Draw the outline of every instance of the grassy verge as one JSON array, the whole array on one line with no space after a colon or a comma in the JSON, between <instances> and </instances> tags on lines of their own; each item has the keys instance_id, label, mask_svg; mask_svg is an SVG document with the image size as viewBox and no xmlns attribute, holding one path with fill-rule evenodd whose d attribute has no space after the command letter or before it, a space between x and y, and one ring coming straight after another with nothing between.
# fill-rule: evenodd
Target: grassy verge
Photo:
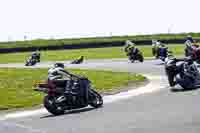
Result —
<instances>
[{"instance_id":1,"label":"grassy verge","mask_svg":"<svg viewBox=\"0 0 200 133\"><path fill-rule=\"evenodd\" d=\"M127 58L123 50L123 47L110 47L108 48L99 48L85 49L71 50L67 50L49 51L42 51L41 54L41 61L54 61L69 60L74 59L80 56L80 55L84 55L86 59L100 59L119 58ZM29 52L26 52L22 53L14 53L4 54L0 54L0 63L8 63L25 62L26 58L32 54ZM176 44L172 44L174 45L168 45L169 49L171 49L174 53L176 55L183 55L185 45ZM138 46L142 51L145 57L151 57L152 55L151 50L151 46Z\"/></svg>"},{"instance_id":2,"label":"grassy verge","mask_svg":"<svg viewBox=\"0 0 200 133\"><path fill-rule=\"evenodd\" d=\"M0 98L1 96L0 104L0 110L5 110L17 108L28 107L36 106L37 105L42 104L42 99L44 95L44 94L39 93L33 91L33 85L36 81L40 81L46 79L47 73L47 69L11 69L4 68L0 69ZM93 84L97 91L102 92L108 92L112 91L116 89L120 86L129 85L127 84L131 81L134 83L143 82L146 78L140 75L133 74L129 74L124 72L119 72L101 71L79 70L72 69L71 72L78 74L85 75L91 80Z\"/></svg>"},{"instance_id":3,"label":"grassy verge","mask_svg":"<svg viewBox=\"0 0 200 133\"><path fill-rule=\"evenodd\" d=\"M103 42L107 42L124 41L128 39L133 40L143 40L160 39L183 39L189 34L193 36L195 40L196 39L200 39L200 33L184 33L180 34L163 34L145 35L127 36L119 36L105 37L87 38L68 39L51 39L49 40L39 39L28 41L24 41L6 42L1 42L0 44L0 48L8 48L25 47L39 47L44 46L57 45L61 46L65 44L65 45L70 44L79 44L90 43Z\"/></svg>"}]
</instances>

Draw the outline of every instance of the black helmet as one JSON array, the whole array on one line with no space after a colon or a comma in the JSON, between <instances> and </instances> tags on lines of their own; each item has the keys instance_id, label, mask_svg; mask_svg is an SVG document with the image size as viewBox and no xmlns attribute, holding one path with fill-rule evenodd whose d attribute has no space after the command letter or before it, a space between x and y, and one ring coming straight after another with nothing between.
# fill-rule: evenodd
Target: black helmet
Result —
<instances>
[{"instance_id":1,"label":"black helmet","mask_svg":"<svg viewBox=\"0 0 200 133\"><path fill-rule=\"evenodd\" d=\"M56 63L55 62L54 67L59 67L64 68L64 63Z\"/></svg>"}]
</instances>

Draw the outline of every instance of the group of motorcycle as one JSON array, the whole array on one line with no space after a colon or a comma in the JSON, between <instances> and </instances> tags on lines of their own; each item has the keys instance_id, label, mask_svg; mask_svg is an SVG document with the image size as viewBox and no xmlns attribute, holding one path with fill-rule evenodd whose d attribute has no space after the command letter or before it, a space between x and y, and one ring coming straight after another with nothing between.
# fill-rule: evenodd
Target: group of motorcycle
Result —
<instances>
[{"instance_id":1,"label":"group of motorcycle","mask_svg":"<svg viewBox=\"0 0 200 133\"><path fill-rule=\"evenodd\" d=\"M144 60L143 54L142 51L141 51L137 48L136 48L134 43L129 40L128 39L125 43L125 47L124 51L126 52L126 56L127 55L130 62L133 63L138 60L138 61L143 62ZM171 57L169 56L173 56L172 50L171 52L163 43L156 41L157 42L152 41L152 46L153 44L152 51L152 55L155 56L156 59L159 59L163 61L164 62L166 58Z\"/></svg>"},{"instance_id":2,"label":"group of motorcycle","mask_svg":"<svg viewBox=\"0 0 200 133\"><path fill-rule=\"evenodd\" d=\"M76 75L71 75L71 78L67 82L67 86L64 84L59 85L59 86L52 82L53 81L48 80L44 83L39 83L35 85L35 91L39 91L48 94L44 98L43 102L44 106L48 111L54 115L59 115L64 114L65 111L68 110L78 109L86 107L89 105L95 108L100 108L103 104L103 100L102 96L91 87L91 83L89 79L85 77ZM169 49L163 46L165 45L161 45L161 47L153 47L152 53L157 59L161 59L165 64L165 70L168 80L170 86L173 87L178 84L185 89L191 89L195 88L200 87L200 73L198 69L198 65L196 61L197 57L200 52L197 50L190 55L182 59L178 59L173 56L172 52L168 50ZM142 52L137 49L133 47L126 47L125 51L126 51L130 61L133 62L136 60L143 62L143 56ZM81 58L70 63L83 63L83 55ZM67 89L67 93L63 93L63 88ZM195 59L193 58L195 54ZM59 87L62 89L57 89Z\"/></svg>"},{"instance_id":3,"label":"group of motorcycle","mask_svg":"<svg viewBox=\"0 0 200 133\"><path fill-rule=\"evenodd\" d=\"M71 74L70 78L67 82L67 86L63 84L58 85L56 84L50 80L48 80L43 83L36 83L35 85L35 89L33 90L45 93L46 95L43 100L43 104L47 111L54 115L59 115L64 114L66 110L70 111L70 110L83 108L88 106L89 105L90 105L95 108L100 108L103 104L103 100L102 96L91 87L91 81L87 78L83 76L79 76L77 75ZM41 52L37 51L32 53L32 54L25 63L25 66L32 66L40 62L40 53ZM80 64L84 61L84 56L80 56L79 58L74 60L69 63L71 64ZM64 93L62 92L66 89L68 90Z\"/></svg>"},{"instance_id":4,"label":"group of motorcycle","mask_svg":"<svg viewBox=\"0 0 200 133\"><path fill-rule=\"evenodd\" d=\"M103 104L103 99L101 95L93 89L91 85L91 81L87 78L86 77L77 75L71 74L69 79L66 83L57 85L53 81L49 80L45 81L45 83L36 83L35 85L35 89L33 90L45 93L46 95L43 100L43 104L47 111L54 115L60 115L65 113L65 111L69 111L74 109L78 109L86 107L89 105L95 108L100 108ZM141 52L139 51L135 51L131 48L131 52L127 55L130 56L130 60L133 62L136 60L143 62L143 57ZM80 58L69 63L72 64L79 64L83 62L84 58L82 55ZM31 59L30 62L34 62Z\"/></svg>"},{"instance_id":5,"label":"group of motorcycle","mask_svg":"<svg viewBox=\"0 0 200 133\"><path fill-rule=\"evenodd\" d=\"M200 73L199 64L200 54L200 50L196 44L193 44L191 45L193 48L190 48L186 47L185 52L186 57L182 58L183 59L178 59L174 57L170 58L169 59L165 61L165 70L168 80L169 86L173 88L176 85L180 85L183 89L187 90L190 89L194 89L200 87ZM194 45L195 45L197 46L193 46ZM193 47L197 47L195 48Z\"/></svg>"},{"instance_id":6,"label":"group of motorcycle","mask_svg":"<svg viewBox=\"0 0 200 133\"><path fill-rule=\"evenodd\" d=\"M81 76L71 74L70 78L67 82L67 86L64 84L60 84L58 85L56 84L50 80L45 81L45 83L36 83L35 85L35 89L33 90L45 93L46 95L43 100L43 104L47 111L54 115L59 115L64 114L66 110L70 111L70 110L83 108L88 106L89 105L90 105L95 108L100 108L103 104L103 100L102 96L91 87L91 82L88 78ZM32 53L31 57L26 61L25 66L32 66L39 62L40 62L40 54L37 50L37 52ZM79 64L83 62L84 58L82 55L80 58L74 60L69 64ZM65 88L67 91L64 92Z\"/></svg>"},{"instance_id":7,"label":"group of motorcycle","mask_svg":"<svg viewBox=\"0 0 200 133\"><path fill-rule=\"evenodd\" d=\"M37 65L35 64L40 62L40 58L41 58L40 52L36 51L37 52L33 52L31 56L26 60L25 65L26 66L32 66ZM79 58L74 60L69 63L71 64L79 64L83 63L84 59L84 56L80 56Z\"/></svg>"},{"instance_id":8,"label":"group of motorcycle","mask_svg":"<svg viewBox=\"0 0 200 133\"><path fill-rule=\"evenodd\" d=\"M156 59L159 59L164 62L164 66L165 70L168 80L169 85L173 88L175 85L179 85L184 89L194 89L200 87L200 70L199 66L200 62L200 50L199 46L194 43L189 42L190 43L191 43L191 46L186 45L185 52L185 57L181 59L179 59L175 58L172 52L162 43L158 41L154 40L152 42L152 55L155 56ZM143 60L142 52L138 52L138 54L130 53L126 55L128 55L130 61L133 62L138 59L139 61L142 57L142 59L141 63ZM187 39L187 41L184 43L188 43L188 41ZM133 58L134 61L131 60Z\"/></svg>"}]
</instances>

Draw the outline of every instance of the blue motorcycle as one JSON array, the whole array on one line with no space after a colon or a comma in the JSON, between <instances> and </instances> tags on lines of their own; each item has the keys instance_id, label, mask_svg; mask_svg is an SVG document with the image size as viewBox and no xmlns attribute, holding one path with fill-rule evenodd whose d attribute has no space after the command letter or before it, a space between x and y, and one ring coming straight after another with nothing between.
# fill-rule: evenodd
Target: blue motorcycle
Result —
<instances>
[{"instance_id":1,"label":"blue motorcycle","mask_svg":"<svg viewBox=\"0 0 200 133\"><path fill-rule=\"evenodd\" d=\"M199 72L197 64L191 59L186 58L184 59L180 59L172 58L174 59L169 59L169 60L165 62L165 71L168 78L169 85L172 87L178 84L183 88L186 89L194 89L200 87L200 72Z\"/></svg>"},{"instance_id":2,"label":"blue motorcycle","mask_svg":"<svg viewBox=\"0 0 200 133\"><path fill-rule=\"evenodd\" d=\"M169 59L167 58L171 58L174 57L173 52L168 49L168 47L163 46L157 49L159 50L157 52L159 53L157 54L159 59L164 62L166 62L164 61Z\"/></svg>"}]
</instances>

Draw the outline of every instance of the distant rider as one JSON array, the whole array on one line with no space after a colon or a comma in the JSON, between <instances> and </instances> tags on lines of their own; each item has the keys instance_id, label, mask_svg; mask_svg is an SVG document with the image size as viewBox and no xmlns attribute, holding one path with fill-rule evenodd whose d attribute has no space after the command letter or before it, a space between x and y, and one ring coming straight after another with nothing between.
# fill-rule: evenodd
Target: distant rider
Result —
<instances>
[{"instance_id":1,"label":"distant rider","mask_svg":"<svg viewBox=\"0 0 200 133\"><path fill-rule=\"evenodd\" d=\"M161 44L160 43L158 40L152 40L152 47L157 47Z\"/></svg>"},{"instance_id":2,"label":"distant rider","mask_svg":"<svg viewBox=\"0 0 200 133\"><path fill-rule=\"evenodd\" d=\"M138 54L139 54L140 50L134 45L136 44L134 44L131 49L131 55L135 55L134 56Z\"/></svg>"},{"instance_id":3,"label":"distant rider","mask_svg":"<svg viewBox=\"0 0 200 133\"><path fill-rule=\"evenodd\" d=\"M134 56L138 54L139 54L140 50L136 47L135 48L135 43L134 43L129 40L128 40L124 43L126 44L125 47L125 51L127 55L128 57L129 55L129 57L133 55Z\"/></svg>"},{"instance_id":4,"label":"distant rider","mask_svg":"<svg viewBox=\"0 0 200 133\"><path fill-rule=\"evenodd\" d=\"M186 43L188 40L190 43L194 43L194 41L191 35L188 35L186 39Z\"/></svg>"},{"instance_id":5,"label":"distant rider","mask_svg":"<svg viewBox=\"0 0 200 133\"><path fill-rule=\"evenodd\" d=\"M157 41L156 40L152 40L152 53L154 57L156 54L156 43Z\"/></svg>"},{"instance_id":6,"label":"distant rider","mask_svg":"<svg viewBox=\"0 0 200 133\"><path fill-rule=\"evenodd\" d=\"M185 42L186 48L191 48L193 43L194 43L194 41L190 35L188 35Z\"/></svg>"},{"instance_id":7,"label":"distant rider","mask_svg":"<svg viewBox=\"0 0 200 133\"><path fill-rule=\"evenodd\" d=\"M158 49L159 53L159 56L166 57L167 57L168 52L167 54L168 51L168 47L165 46L165 44L161 43L159 47L159 51Z\"/></svg>"},{"instance_id":8,"label":"distant rider","mask_svg":"<svg viewBox=\"0 0 200 133\"><path fill-rule=\"evenodd\" d=\"M159 55L158 51L158 47L159 48L161 43L157 40L152 40L152 51L153 57L154 55L157 59Z\"/></svg>"},{"instance_id":9,"label":"distant rider","mask_svg":"<svg viewBox=\"0 0 200 133\"><path fill-rule=\"evenodd\" d=\"M129 40L126 40L125 42L125 46L124 50L127 54L128 55L131 51L131 50L134 46L135 44Z\"/></svg>"},{"instance_id":10,"label":"distant rider","mask_svg":"<svg viewBox=\"0 0 200 133\"><path fill-rule=\"evenodd\" d=\"M40 62L40 53L38 49L37 51L33 52L31 56L31 58L37 60L37 62Z\"/></svg>"},{"instance_id":11,"label":"distant rider","mask_svg":"<svg viewBox=\"0 0 200 133\"><path fill-rule=\"evenodd\" d=\"M83 62L84 58L84 56L80 56L77 60L79 63Z\"/></svg>"},{"instance_id":12,"label":"distant rider","mask_svg":"<svg viewBox=\"0 0 200 133\"><path fill-rule=\"evenodd\" d=\"M194 50L196 50L197 47L198 49L198 44L197 46L191 35L188 35L185 42L186 47L185 48L185 55L187 56L191 56Z\"/></svg>"}]
</instances>

